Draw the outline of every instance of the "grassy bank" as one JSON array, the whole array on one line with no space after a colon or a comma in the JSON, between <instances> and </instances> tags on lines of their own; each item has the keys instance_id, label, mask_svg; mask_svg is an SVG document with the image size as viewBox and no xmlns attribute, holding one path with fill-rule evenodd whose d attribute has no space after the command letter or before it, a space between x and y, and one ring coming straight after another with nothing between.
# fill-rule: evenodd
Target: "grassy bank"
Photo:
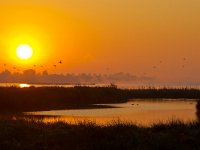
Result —
<instances>
[{"instance_id":1,"label":"grassy bank","mask_svg":"<svg viewBox=\"0 0 200 150\"><path fill-rule=\"evenodd\" d=\"M178 121L172 121L166 124L159 123L148 127L139 126L129 123L113 122L107 125L101 126L92 122L84 122L76 124L71 124L62 122L46 123L37 118L30 116L20 116L20 113L16 116L16 112L26 111L74 108L81 108L92 107L92 104L101 103L116 103L125 102L131 98L180 98L199 99L200 91L195 89L144 89L126 90L118 89L115 87L97 87L93 88L87 87L62 88L58 87L25 88L21 89L16 87L9 87L5 88L0 88L0 110L5 113L0 114L0 150L33 150L37 149L42 150L64 150L68 149L77 150L104 150L117 149L122 150L131 149L141 150L145 149L156 150L164 150L179 149L183 150L200 149L200 124L199 120L200 108L200 101L198 101L196 106L198 122L185 123ZM17 119L13 120L13 117L19 116ZM9 114L14 111L13 115ZM29 117L28 121L26 117ZM9 112L8 114L4 112Z\"/></svg>"},{"instance_id":2,"label":"grassy bank","mask_svg":"<svg viewBox=\"0 0 200 150\"><path fill-rule=\"evenodd\" d=\"M146 98L144 99L153 98L170 98L175 99L179 98L200 99L200 90L194 89L157 89L153 88L147 89L135 89L131 90L125 89L118 89L115 87L74 87L70 88L56 87L37 87L39 88L33 87L28 88L6 87L0 87L0 111L5 112L11 112L11 111L15 112L30 111L60 109L86 108L93 108L92 104L120 103L128 101L128 99L141 98Z\"/></svg>"},{"instance_id":3,"label":"grassy bank","mask_svg":"<svg viewBox=\"0 0 200 150\"><path fill-rule=\"evenodd\" d=\"M173 121L166 124L161 124L153 125L150 127L140 127L132 124L126 123L112 122L114 123L104 126L100 126L90 122L85 123L81 123L74 125L61 122L46 124L42 122L34 120L30 121L20 120L15 121L13 120L0 120L0 149L5 150L27 150L25 149L33 150L37 149L44 150L64 150L68 149L83 150L103 150L118 149L122 150L129 149L148 149L157 150L161 149L164 150L179 149L183 150L200 149L200 124L196 122L192 123L185 124L178 121Z\"/></svg>"},{"instance_id":4,"label":"grassy bank","mask_svg":"<svg viewBox=\"0 0 200 150\"><path fill-rule=\"evenodd\" d=\"M92 103L93 104L102 103L111 103L124 102L127 100L123 98L122 91L118 89L105 87L106 88L100 88L78 87L71 88L55 87L37 87L39 88L32 87L28 88L6 87L1 87L0 90L0 110L3 111L14 111L14 112L42 110L61 109L65 109L70 108L68 109L77 108L91 108Z\"/></svg>"}]
</instances>

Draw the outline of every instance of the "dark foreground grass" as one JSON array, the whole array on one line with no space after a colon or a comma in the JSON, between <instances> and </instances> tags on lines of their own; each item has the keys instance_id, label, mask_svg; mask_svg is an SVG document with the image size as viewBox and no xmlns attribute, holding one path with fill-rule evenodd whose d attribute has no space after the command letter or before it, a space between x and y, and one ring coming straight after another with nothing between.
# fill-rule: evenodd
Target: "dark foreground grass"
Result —
<instances>
[{"instance_id":1,"label":"dark foreground grass","mask_svg":"<svg viewBox=\"0 0 200 150\"><path fill-rule=\"evenodd\" d=\"M167 124L160 123L147 127L137 126L130 123L113 122L107 125L103 126L98 125L92 122L81 122L75 125L62 122L48 123L44 123L41 119L31 118L27 119L22 117L15 120L11 119L14 117L9 113L14 111L13 115L15 116L16 110L20 116L22 111L58 109L84 107L99 103L115 103L124 102L131 98L183 98L200 99L200 90L192 89L148 89L126 90L118 89L114 87L92 88L86 87L64 88L59 88L55 87L51 88L33 88L35 87L22 89L14 87L8 88L0 88L0 111L4 112L8 112L8 115L2 114L0 117L0 150L75 150L108 150L117 149L122 150L126 149L135 150L143 150L147 149L154 150L187 150L200 149L200 122L183 123L179 121L172 121ZM196 107L197 111L197 118L200 118L200 102L199 100Z\"/></svg>"},{"instance_id":2,"label":"dark foreground grass","mask_svg":"<svg viewBox=\"0 0 200 150\"><path fill-rule=\"evenodd\" d=\"M183 150L187 150L200 149L200 125L198 122L188 123L183 123L179 121L173 121L166 124L157 124L150 127L142 127L134 125L130 123L126 123L114 122L105 126L101 126L91 122L84 122L74 125L61 122L53 123L45 123L34 119L30 121L22 120L0 120L0 149L3 150L71 150L113 150L117 149L122 150L135 150L133 149L140 150L150 149L153 150L176 150L180 149Z\"/></svg>"}]
</instances>

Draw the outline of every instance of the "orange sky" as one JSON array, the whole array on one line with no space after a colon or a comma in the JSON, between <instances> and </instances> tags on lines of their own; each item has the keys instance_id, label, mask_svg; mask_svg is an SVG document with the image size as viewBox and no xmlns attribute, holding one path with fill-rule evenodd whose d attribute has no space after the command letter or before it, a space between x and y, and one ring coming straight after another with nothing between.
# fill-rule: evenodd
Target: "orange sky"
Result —
<instances>
[{"instance_id":1,"label":"orange sky","mask_svg":"<svg viewBox=\"0 0 200 150\"><path fill-rule=\"evenodd\" d=\"M58 73L65 73L69 72L78 73L82 72L99 73L128 72L140 76L145 74L149 76L155 76L159 81L172 82L200 81L200 69L200 49L200 0L150 0L102 0L98 1L90 0L51 0L51 2L44 0L31 0L27 1L23 0L0 0L0 17L1 21L0 28L0 47L1 53L0 57L1 69L4 63L8 64L8 70L15 66L22 69L30 68L35 64L40 65L44 65L49 72ZM17 45L27 43L33 47L34 53L33 58L28 61L21 61L16 57L15 52ZM65 63L55 68L51 66L57 63L61 59ZM41 72L44 68L37 68Z\"/></svg>"}]
</instances>

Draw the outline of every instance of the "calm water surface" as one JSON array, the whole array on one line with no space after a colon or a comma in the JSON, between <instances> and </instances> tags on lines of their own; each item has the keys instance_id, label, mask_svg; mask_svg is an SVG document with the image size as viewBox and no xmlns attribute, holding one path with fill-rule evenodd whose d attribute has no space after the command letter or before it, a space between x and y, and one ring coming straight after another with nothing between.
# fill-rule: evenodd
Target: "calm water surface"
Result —
<instances>
[{"instance_id":1,"label":"calm water surface","mask_svg":"<svg viewBox=\"0 0 200 150\"><path fill-rule=\"evenodd\" d=\"M27 113L30 114L36 115L55 116L59 116L57 119L45 118L46 120L44 121L59 121L57 120L73 123L80 121L93 121L100 124L103 124L111 122L114 120L118 120L127 122L131 122L142 125L150 125L153 123L163 122L167 122L173 119L178 119L185 122L190 121L195 121L196 119L196 108L195 110L196 105L196 101L194 100L145 100L140 99L136 100L130 100L129 102L120 104L108 104L109 106L113 106L118 108L92 109L85 109L65 110L61 110L43 111Z\"/></svg>"}]
</instances>

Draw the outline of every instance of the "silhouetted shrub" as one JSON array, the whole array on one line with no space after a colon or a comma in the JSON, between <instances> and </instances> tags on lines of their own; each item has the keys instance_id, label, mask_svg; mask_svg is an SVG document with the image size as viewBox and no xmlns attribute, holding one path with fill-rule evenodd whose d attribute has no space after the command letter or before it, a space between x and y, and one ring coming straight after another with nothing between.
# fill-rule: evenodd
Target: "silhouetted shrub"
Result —
<instances>
[{"instance_id":1,"label":"silhouetted shrub","mask_svg":"<svg viewBox=\"0 0 200 150\"><path fill-rule=\"evenodd\" d=\"M38 150L36 149L44 150L65 150L69 149L84 150L126 150L126 149L130 150L134 149L139 150L161 150L187 150L200 149L200 131L199 124L195 122L193 123L181 123L180 121L176 121L170 122L166 124L158 124L151 127L145 127L137 126L133 124L127 124L122 122L101 126L91 122L87 122L75 124L76 125L61 122L51 123L45 123L40 121L34 120L30 121L18 120L5 120L7 121L0 120L0 150Z\"/></svg>"},{"instance_id":2,"label":"silhouetted shrub","mask_svg":"<svg viewBox=\"0 0 200 150\"><path fill-rule=\"evenodd\" d=\"M198 100L196 106L196 115L199 122L200 122L200 100Z\"/></svg>"}]
</instances>

